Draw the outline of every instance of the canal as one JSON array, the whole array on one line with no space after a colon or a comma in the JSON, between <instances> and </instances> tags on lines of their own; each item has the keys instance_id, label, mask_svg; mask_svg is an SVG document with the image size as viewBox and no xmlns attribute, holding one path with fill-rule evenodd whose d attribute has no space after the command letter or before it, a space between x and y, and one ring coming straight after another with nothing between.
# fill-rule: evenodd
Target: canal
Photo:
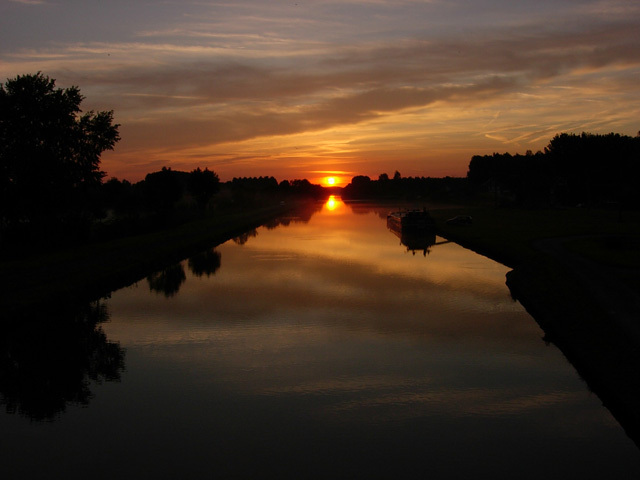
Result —
<instances>
[{"instance_id":1,"label":"canal","mask_svg":"<svg viewBox=\"0 0 640 480\"><path fill-rule=\"evenodd\" d=\"M31 331L12 332L5 341L1 394L5 408L0 417L0 458L6 479L67 478L182 478L430 478L439 479L640 478L640 452L558 349L543 340L544 334L532 317L511 297L505 283L506 267L438 237L407 241L386 228L387 207L349 203L333 198L303 215L282 218L156 273L99 301L70 312L62 328L46 321Z\"/></svg>"}]
</instances>

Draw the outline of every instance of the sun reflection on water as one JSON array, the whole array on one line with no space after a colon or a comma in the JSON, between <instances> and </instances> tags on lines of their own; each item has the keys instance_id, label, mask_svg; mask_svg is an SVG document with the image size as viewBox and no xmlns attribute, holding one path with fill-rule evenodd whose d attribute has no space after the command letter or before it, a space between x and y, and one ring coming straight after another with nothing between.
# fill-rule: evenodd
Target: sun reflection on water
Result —
<instances>
[{"instance_id":1,"label":"sun reflection on water","mask_svg":"<svg viewBox=\"0 0 640 480\"><path fill-rule=\"evenodd\" d=\"M331 195L325 204L326 211L327 210L332 212L337 210L344 206L344 204L340 198L335 196L336 195Z\"/></svg>"}]
</instances>

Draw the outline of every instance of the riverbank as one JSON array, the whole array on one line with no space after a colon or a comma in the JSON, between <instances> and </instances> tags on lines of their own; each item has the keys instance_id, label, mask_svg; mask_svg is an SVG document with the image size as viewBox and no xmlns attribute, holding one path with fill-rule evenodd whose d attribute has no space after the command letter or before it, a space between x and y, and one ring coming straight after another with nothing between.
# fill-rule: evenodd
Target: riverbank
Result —
<instances>
[{"instance_id":1,"label":"riverbank","mask_svg":"<svg viewBox=\"0 0 640 480\"><path fill-rule=\"evenodd\" d=\"M134 283L149 274L196 253L242 234L278 217L304 207L300 202L284 205L278 204L244 211L221 213L181 225L173 228L135 236L124 237L104 242L98 242L71 248L32 254L18 258L6 259L0 262L0 304L1 318L6 321L12 321L36 311L47 311L70 303L88 301L106 295L117 289Z\"/></svg>"},{"instance_id":2,"label":"riverbank","mask_svg":"<svg viewBox=\"0 0 640 480\"><path fill-rule=\"evenodd\" d=\"M556 344L625 429L630 437L640 446L640 377L636 374L640 366L640 248L640 219L637 213L621 213L616 211L577 209L534 210L468 208L455 211L433 211L440 235L513 268L507 275L507 283L513 296L529 311L545 332L545 340ZM446 224L446 220L455 214L470 214L475 218L472 226Z\"/></svg>"}]
</instances>

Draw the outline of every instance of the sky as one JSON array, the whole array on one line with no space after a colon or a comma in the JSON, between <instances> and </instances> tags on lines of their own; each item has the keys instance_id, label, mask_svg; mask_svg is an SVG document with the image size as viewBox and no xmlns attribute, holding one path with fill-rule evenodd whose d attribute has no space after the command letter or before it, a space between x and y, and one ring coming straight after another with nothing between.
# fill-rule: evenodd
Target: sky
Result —
<instances>
[{"instance_id":1,"label":"sky","mask_svg":"<svg viewBox=\"0 0 640 480\"><path fill-rule=\"evenodd\" d=\"M268 0L226 1L188 0L0 0L0 81L39 71L55 80L58 87L78 86L85 97L82 110L112 110L122 138L113 151L103 153L101 167L111 177L136 181L164 166L189 172L197 167L213 169L223 181L242 176L273 176L280 180L306 178L317 184L332 175L343 185L356 175L393 175L396 170L403 176L465 176L472 155L543 150L553 136L562 132L618 133L635 136L640 129L640 2L633 0Z\"/></svg>"}]
</instances>

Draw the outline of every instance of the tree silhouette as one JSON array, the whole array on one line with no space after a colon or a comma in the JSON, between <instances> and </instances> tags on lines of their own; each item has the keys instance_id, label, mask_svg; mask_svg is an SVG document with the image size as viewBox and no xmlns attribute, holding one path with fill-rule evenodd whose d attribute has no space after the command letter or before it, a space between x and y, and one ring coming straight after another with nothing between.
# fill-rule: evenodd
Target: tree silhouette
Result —
<instances>
[{"instance_id":1,"label":"tree silhouette","mask_svg":"<svg viewBox=\"0 0 640 480\"><path fill-rule=\"evenodd\" d=\"M216 273L216 271L221 267L221 253L213 249L211 249L200 253L188 259L188 264L189 268L194 275L198 277L205 275L208 277Z\"/></svg>"},{"instance_id":2,"label":"tree silhouette","mask_svg":"<svg viewBox=\"0 0 640 480\"><path fill-rule=\"evenodd\" d=\"M238 236L233 238L232 241L239 245L243 245L247 243L250 238L255 238L258 234L257 230L253 229L254 230L247 231Z\"/></svg>"},{"instance_id":3,"label":"tree silhouette","mask_svg":"<svg viewBox=\"0 0 640 480\"><path fill-rule=\"evenodd\" d=\"M91 389L92 383L101 383L105 381L119 381L125 366L125 352L118 343L109 341L100 325L108 319L109 315L105 304L99 301L87 305L69 306L62 312L41 312L33 316L4 324L0 331L0 402L8 413L18 413L37 421L49 421L64 413L68 405L88 405L93 396Z\"/></svg>"},{"instance_id":4,"label":"tree silhouette","mask_svg":"<svg viewBox=\"0 0 640 480\"><path fill-rule=\"evenodd\" d=\"M178 293L182 284L183 284L186 279L186 275L182 264L178 263L168 267L160 271L153 273L146 277L149 285L150 291L161 293L168 298L172 297Z\"/></svg>"},{"instance_id":5,"label":"tree silhouette","mask_svg":"<svg viewBox=\"0 0 640 480\"><path fill-rule=\"evenodd\" d=\"M144 196L148 207L161 213L166 214L183 195L183 186L180 177L182 175L187 175L186 173L174 171L170 168L164 167L159 171L147 174L145 178L143 186Z\"/></svg>"},{"instance_id":6,"label":"tree silhouette","mask_svg":"<svg viewBox=\"0 0 640 480\"><path fill-rule=\"evenodd\" d=\"M352 178L351 182L343 190L343 196L346 198L366 198L371 196L372 190L372 182L369 176L358 175Z\"/></svg>"},{"instance_id":7,"label":"tree silhouette","mask_svg":"<svg viewBox=\"0 0 640 480\"><path fill-rule=\"evenodd\" d=\"M637 208L640 203L636 179L640 176L640 138L611 133L603 135L584 132L580 135L566 133L556 134L542 153L527 151L525 155L505 153L472 157L467 175L468 180L474 188L478 190L489 185L494 189L496 199L503 203L508 196L509 203L524 205L549 204L604 206L616 205Z\"/></svg>"},{"instance_id":8,"label":"tree silhouette","mask_svg":"<svg viewBox=\"0 0 640 480\"><path fill-rule=\"evenodd\" d=\"M218 175L214 172L207 169L203 170L198 168L190 172L188 183L188 189L195 199L200 210L204 211L209 201L214 194L217 193L220 187Z\"/></svg>"},{"instance_id":9,"label":"tree silhouette","mask_svg":"<svg viewBox=\"0 0 640 480\"><path fill-rule=\"evenodd\" d=\"M4 85L0 84L0 211L3 221L9 225L27 221L31 223L49 223L74 216L86 209L88 192L98 187L104 174L99 168L101 153L110 150L119 139L118 126L113 124L113 111L89 112L83 114L80 105L84 98L76 85L65 89L55 88L55 80L40 73L9 78Z\"/></svg>"},{"instance_id":10,"label":"tree silhouette","mask_svg":"<svg viewBox=\"0 0 640 480\"><path fill-rule=\"evenodd\" d=\"M134 190L134 186L127 180L120 180L116 178L111 178L102 185L102 202L105 207L113 209L118 214L128 214L133 213L138 206L139 201Z\"/></svg>"}]
</instances>

